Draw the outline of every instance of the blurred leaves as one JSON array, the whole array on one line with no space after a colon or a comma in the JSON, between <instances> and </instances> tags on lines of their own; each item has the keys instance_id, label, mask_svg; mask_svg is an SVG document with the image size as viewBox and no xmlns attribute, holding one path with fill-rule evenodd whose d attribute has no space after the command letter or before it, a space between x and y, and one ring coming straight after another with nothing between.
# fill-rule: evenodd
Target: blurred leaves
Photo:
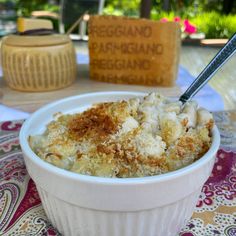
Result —
<instances>
[{"instance_id":1,"label":"blurred leaves","mask_svg":"<svg viewBox=\"0 0 236 236\"><path fill-rule=\"evenodd\" d=\"M151 20L159 20L166 17L168 20L172 20L177 16L181 17L181 19L187 19L197 27L198 32L204 32L207 38L229 38L236 30L236 1L231 0L231 7L230 9L231 13L227 15L223 14L225 3L230 1L230 0L152 0ZM0 4L7 8L14 9L17 13L18 16L30 17L32 11L43 10L54 12L59 12L59 6L60 0L0 0ZM122 16L122 15L134 17L139 17L140 4L141 0L105 0L106 5L103 12L104 14ZM67 0L69 7L65 8L65 12L71 17L67 17L65 21L66 25L70 26L76 19L71 13L71 9L77 14L76 17L82 14L89 6L89 1L82 0L85 4L84 8L80 6L76 0ZM167 10L163 11L164 5Z\"/></svg>"},{"instance_id":2,"label":"blurred leaves","mask_svg":"<svg viewBox=\"0 0 236 236\"><path fill-rule=\"evenodd\" d=\"M193 17L187 17L197 28L197 32L201 34L201 32L205 34L206 38L228 38L232 36L236 31L236 15L231 14L227 15L223 15L217 12L207 12L201 13ZM179 16L172 12L163 12L159 13L153 9L151 13L151 17L155 20L159 20L165 18L171 21L173 21L176 16Z\"/></svg>"},{"instance_id":3,"label":"blurred leaves","mask_svg":"<svg viewBox=\"0 0 236 236\"><path fill-rule=\"evenodd\" d=\"M17 12L18 15L21 16L28 17L30 16L32 11L39 11L44 10L54 12L58 12L60 6L53 3L47 3L50 1L46 0L15 0L15 5Z\"/></svg>"},{"instance_id":4,"label":"blurred leaves","mask_svg":"<svg viewBox=\"0 0 236 236\"><path fill-rule=\"evenodd\" d=\"M192 19L192 21L197 27L199 32L204 32L206 36L206 38L228 38L232 36L236 31L236 15L223 15L219 13L215 12L211 12L207 13L207 12L198 15Z\"/></svg>"},{"instance_id":5,"label":"blurred leaves","mask_svg":"<svg viewBox=\"0 0 236 236\"><path fill-rule=\"evenodd\" d=\"M106 2L106 6L104 10L104 14L113 14L118 16L120 15L137 17L139 16L139 12L140 0L107 0Z\"/></svg>"}]
</instances>

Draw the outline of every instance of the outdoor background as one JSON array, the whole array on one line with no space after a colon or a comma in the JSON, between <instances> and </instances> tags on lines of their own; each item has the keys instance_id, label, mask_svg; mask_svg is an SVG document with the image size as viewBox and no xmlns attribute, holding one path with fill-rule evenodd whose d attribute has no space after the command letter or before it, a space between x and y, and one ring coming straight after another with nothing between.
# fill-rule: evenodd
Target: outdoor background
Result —
<instances>
[{"instance_id":1,"label":"outdoor background","mask_svg":"<svg viewBox=\"0 0 236 236\"><path fill-rule=\"evenodd\" d=\"M200 35L200 37L211 38L229 38L232 34L236 32L236 0L152 0L152 5L150 18L154 20L160 20L164 21L171 20L178 21L182 26L185 37ZM49 18L53 21L55 30L58 31L58 20L63 11L59 9L63 9L65 16L65 28L68 28L75 19L76 19L88 8L91 13L96 13L97 4L95 0L64 0L64 8L61 8L62 1L58 0L0 0L0 36L6 35L15 31L16 27L15 23L18 16L31 17L33 11L47 11L46 16L37 16L42 17ZM139 17L140 7L140 0L105 0L105 5L102 14L124 15L134 17ZM55 13L51 15L48 13Z\"/></svg>"}]
</instances>

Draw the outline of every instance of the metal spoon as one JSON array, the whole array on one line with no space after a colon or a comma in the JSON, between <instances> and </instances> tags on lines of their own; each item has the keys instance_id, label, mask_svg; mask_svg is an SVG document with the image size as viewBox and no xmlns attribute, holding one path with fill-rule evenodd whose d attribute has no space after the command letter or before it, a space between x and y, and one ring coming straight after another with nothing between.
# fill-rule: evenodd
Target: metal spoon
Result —
<instances>
[{"instance_id":1,"label":"metal spoon","mask_svg":"<svg viewBox=\"0 0 236 236\"><path fill-rule=\"evenodd\" d=\"M194 95L210 80L213 76L228 60L231 56L233 56L236 51L236 32L229 40L225 45L216 55L205 68L192 83L182 95L180 96L179 101L181 101L184 105L187 101L191 100Z\"/></svg>"}]
</instances>

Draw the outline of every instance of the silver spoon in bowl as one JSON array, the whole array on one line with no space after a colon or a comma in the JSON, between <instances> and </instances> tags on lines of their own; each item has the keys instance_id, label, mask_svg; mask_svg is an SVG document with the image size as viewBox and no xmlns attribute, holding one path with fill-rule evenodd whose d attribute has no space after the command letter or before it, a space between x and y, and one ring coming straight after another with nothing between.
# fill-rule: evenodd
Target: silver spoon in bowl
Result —
<instances>
[{"instance_id":1,"label":"silver spoon in bowl","mask_svg":"<svg viewBox=\"0 0 236 236\"><path fill-rule=\"evenodd\" d=\"M191 100L194 95L206 84L221 67L227 62L229 58L233 56L236 51L236 32L229 40L225 45L216 55L205 68L192 83L182 95L180 96L179 101L181 101L183 105L188 101Z\"/></svg>"}]
</instances>

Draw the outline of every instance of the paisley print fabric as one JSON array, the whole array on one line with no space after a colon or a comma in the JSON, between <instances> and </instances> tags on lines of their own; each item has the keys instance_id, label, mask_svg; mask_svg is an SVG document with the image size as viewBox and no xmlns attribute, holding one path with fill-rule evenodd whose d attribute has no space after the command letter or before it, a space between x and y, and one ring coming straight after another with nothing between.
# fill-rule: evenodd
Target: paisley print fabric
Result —
<instances>
[{"instance_id":1,"label":"paisley print fabric","mask_svg":"<svg viewBox=\"0 0 236 236\"><path fill-rule=\"evenodd\" d=\"M27 173L20 148L18 136L22 121L16 122L8 122L0 123L0 235L9 236L13 235L16 236L28 235L26 236L45 235L61 235L53 227L48 220L42 207L38 193L34 183Z\"/></svg>"},{"instance_id":2,"label":"paisley print fabric","mask_svg":"<svg viewBox=\"0 0 236 236\"><path fill-rule=\"evenodd\" d=\"M44 211L34 183L30 178L25 167L23 158L19 144L18 134L23 121L16 121L12 122L8 122L0 123L0 235L8 236L13 235L36 235L51 236L61 235L51 224L47 218ZM194 212L192 218L185 227L179 234L179 236L236 236L236 111L232 112L223 112L213 113L221 134L222 141L220 150L218 151L213 171L210 177L204 185Z\"/></svg>"}]
</instances>

